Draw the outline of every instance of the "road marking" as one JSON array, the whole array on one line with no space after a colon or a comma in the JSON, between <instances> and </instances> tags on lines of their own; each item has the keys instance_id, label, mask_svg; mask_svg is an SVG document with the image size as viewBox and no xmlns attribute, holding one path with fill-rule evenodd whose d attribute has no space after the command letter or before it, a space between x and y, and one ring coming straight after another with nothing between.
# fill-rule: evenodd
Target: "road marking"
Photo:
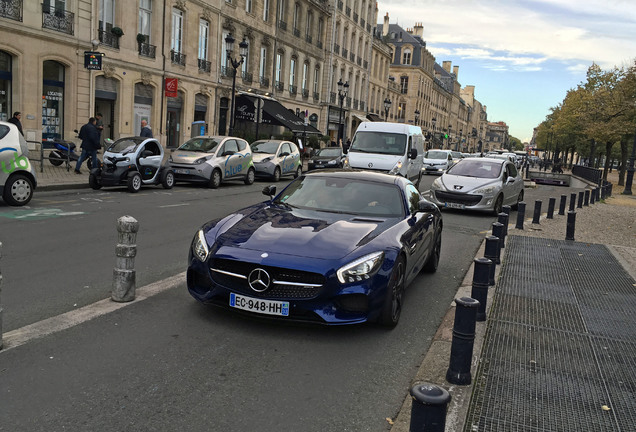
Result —
<instances>
[{"instance_id":1,"label":"road marking","mask_svg":"<svg viewBox=\"0 0 636 432\"><path fill-rule=\"evenodd\" d=\"M188 206L191 204L187 203L180 203L182 204L177 204L167 205L159 206L159 208L177 207L182 206Z\"/></svg>"},{"instance_id":2,"label":"road marking","mask_svg":"<svg viewBox=\"0 0 636 432\"><path fill-rule=\"evenodd\" d=\"M49 218L53 218L63 216L73 216L85 214L85 212L74 212L64 211L60 209L50 208L52 209L15 210L5 213L0 213L0 217L4 217L14 219L18 219L39 220Z\"/></svg>"},{"instance_id":3,"label":"road marking","mask_svg":"<svg viewBox=\"0 0 636 432\"><path fill-rule=\"evenodd\" d=\"M185 282L186 272L183 272L176 275L160 281L147 285L136 290L136 299L130 302L119 303L108 298L75 310L37 322L4 334L3 339L3 348L0 352L0 355L4 352L22 345L34 339L41 338L75 326L103 315L113 312L126 306L138 303L164 291L175 287Z\"/></svg>"}]
</instances>

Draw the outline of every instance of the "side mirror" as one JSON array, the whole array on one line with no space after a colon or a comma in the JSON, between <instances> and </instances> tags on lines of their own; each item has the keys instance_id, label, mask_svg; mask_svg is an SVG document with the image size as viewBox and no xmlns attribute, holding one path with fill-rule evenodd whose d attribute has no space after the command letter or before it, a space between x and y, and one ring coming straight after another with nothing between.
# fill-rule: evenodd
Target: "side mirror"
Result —
<instances>
[{"instance_id":1,"label":"side mirror","mask_svg":"<svg viewBox=\"0 0 636 432\"><path fill-rule=\"evenodd\" d=\"M411 149L409 153L409 158L412 159L416 159L418 154L417 149Z\"/></svg>"},{"instance_id":2,"label":"side mirror","mask_svg":"<svg viewBox=\"0 0 636 432\"><path fill-rule=\"evenodd\" d=\"M262 193L267 196L271 199L276 195L276 186L271 185L263 188Z\"/></svg>"},{"instance_id":3,"label":"side mirror","mask_svg":"<svg viewBox=\"0 0 636 432\"><path fill-rule=\"evenodd\" d=\"M437 205L427 200L420 200L418 203L418 212L436 212L438 209Z\"/></svg>"}]
</instances>

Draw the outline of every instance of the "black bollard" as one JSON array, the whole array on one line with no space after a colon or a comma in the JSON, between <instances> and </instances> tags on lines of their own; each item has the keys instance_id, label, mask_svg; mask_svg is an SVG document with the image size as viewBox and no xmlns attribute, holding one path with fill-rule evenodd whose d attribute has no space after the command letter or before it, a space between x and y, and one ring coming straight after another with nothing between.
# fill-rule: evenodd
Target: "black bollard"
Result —
<instances>
[{"instance_id":1,"label":"black bollard","mask_svg":"<svg viewBox=\"0 0 636 432\"><path fill-rule=\"evenodd\" d=\"M492 261L493 265L490 266L490 271L488 284L491 286L495 285L495 275L496 265L501 263L500 260L500 255L499 238L491 235L486 237L486 241L485 248L484 257Z\"/></svg>"},{"instance_id":2,"label":"black bollard","mask_svg":"<svg viewBox=\"0 0 636 432\"><path fill-rule=\"evenodd\" d=\"M567 200L567 196L565 195L561 195L559 209L558 214L561 215L565 215L565 209Z\"/></svg>"},{"instance_id":3,"label":"black bollard","mask_svg":"<svg viewBox=\"0 0 636 432\"><path fill-rule=\"evenodd\" d=\"M548 199L550 200L549 201L547 215L547 219L553 219L553 216L555 207L556 199L552 197Z\"/></svg>"},{"instance_id":4,"label":"black bollard","mask_svg":"<svg viewBox=\"0 0 636 432\"><path fill-rule=\"evenodd\" d=\"M505 245L505 237L507 236L508 232L508 227L509 215L503 212L498 214L498 219L497 221L503 225L503 239Z\"/></svg>"},{"instance_id":5,"label":"black bollard","mask_svg":"<svg viewBox=\"0 0 636 432\"><path fill-rule=\"evenodd\" d=\"M585 192L581 191L578 194L578 199L577 208L581 208L583 207L584 193Z\"/></svg>"},{"instance_id":6,"label":"black bollard","mask_svg":"<svg viewBox=\"0 0 636 432\"><path fill-rule=\"evenodd\" d=\"M539 224L540 222L541 209L542 205L542 201L540 200L536 200L535 203L533 217L532 224Z\"/></svg>"},{"instance_id":7,"label":"black bollard","mask_svg":"<svg viewBox=\"0 0 636 432\"><path fill-rule=\"evenodd\" d=\"M442 388L436 385L428 383L420 383L411 388L410 393L412 397L412 406L409 432L422 432L426 431L437 432L444 432L448 404L451 399L449 392Z\"/></svg>"},{"instance_id":8,"label":"black bollard","mask_svg":"<svg viewBox=\"0 0 636 432\"><path fill-rule=\"evenodd\" d=\"M591 190L590 197L590 203L593 204L595 203L596 199L596 188L594 188Z\"/></svg>"},{"instance_id":9,"label":"black bollard","mask_svg":"<svg viewBox=\"0 0 636 432\"><path fill-rule=\"evenodd\" d=\"M500 249L505 248L504 239L504 229L503 224L502 224L498 222L494 222L493 224L492 222L492 235L500 239L499 244Z\"/></svg>"},{"instance_id":10,"label":"black bollard","mask_svg":"<svg viewBox=\"0 0 636 432\"><path fill-rule=\"evenodd\" d=\"M474 268L472 285L471 296L473 298L479 302L479 306L476 315L476 321L486 321L486 309L490 272L491 268L496 265L489 259L484 257L482 258L474 259Z\"/></svg>"},{"instance_id":11,"label":"black bollard","mask_svg":"<svg viewBox=\"0 0 636 432\"><path fill-rule=\"evenodd\" d=\"M517 217L516 224L515 228L523 230L524 229L525 211L526 207L526 203L524 202L522 202L518 203Z\"/></svg>"},{"instance_id":12,"label":"black bollard","mask_svg":"<svg viewBox=\"0 0 636 432\"><path fill-rule=\"evenodd\" d=\"M576 213L577 212L571 211L569 212L568 213L567 219L566 234L566 240L570 240L573 241L575 240L574 235L575 231Z\"/></svg>"},{"instance_id":13,"label":"black bollard","mask_svg":"<svg viewBox=\"0 0 636 432\"><path fill-rule=\"evenodd\" d=\"M572 193L570 196L569 211L575 211L576 201L577 194L576 193Z\"/></svg>"},{"instance_id":14,"label":"black bollard","mask_svg":"<svg viewBox=\"0 0 636 432\"><path fill-rule=\"evenodd\" d=\"M503 205L505 206L502 206L502 212L507 214L509 217L511 210L511 206L507 205Z\"/></svg>"},{"instance_id":15,"label":"black bollard","mask_svg":"<svg viewBox=\"0 0 636 432\"><path fill-rule=\"evenodd\" d=\"M455 300L456 305L451 350L449 365L446 376L446 380L450 383L460 385L467 385L471 383L471 374L470 370L472 359L476 322L476 314L479 307L479 302L473 298L463 297Z\"/></svg>"},{"instance_id":16,"label":"black bollard","mask_svg":"<svg viewBox=\"0 0 636 432\"><path fill-rule=\"evenodd\" d=\"M586 189L584 192L584 206L589 206L590 193L589 189Z\"/></svg>"}]
</instances>

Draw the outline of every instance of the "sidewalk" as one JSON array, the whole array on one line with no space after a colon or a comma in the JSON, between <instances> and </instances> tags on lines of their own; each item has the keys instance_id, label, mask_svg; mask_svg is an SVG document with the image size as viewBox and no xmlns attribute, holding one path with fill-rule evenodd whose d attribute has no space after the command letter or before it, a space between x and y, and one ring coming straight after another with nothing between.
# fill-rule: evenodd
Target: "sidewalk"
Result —
<instances>
[{"instance_id":1,"label":"sidewalk","mask_svg":"<svg viewBox=\"0 0 636 432\"><path fill-rule=\"evenodd\" d=\"M68 172L65 163L59 166L54 166L46 159L41 167L39 160L30 160L36 172L37 185L35 193L42 190L56 190L72 188L88 188L88 175L89 171L85 161L82 165L81 170L82 174L77 174L74 172L75 162L72 162Z\"/></svg>"}]
</instances>

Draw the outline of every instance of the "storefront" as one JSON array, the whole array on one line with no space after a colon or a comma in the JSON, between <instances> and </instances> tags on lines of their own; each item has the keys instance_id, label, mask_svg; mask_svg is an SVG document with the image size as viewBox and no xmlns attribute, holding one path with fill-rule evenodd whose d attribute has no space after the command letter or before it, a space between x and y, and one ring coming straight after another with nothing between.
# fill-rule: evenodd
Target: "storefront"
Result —
<instances>
[{"instance_id":1,"label":"storefront","mask_svg":"<svg viewBox=\"0 0 636 432\"><path fill-rule=\"evenodd\" d=\"M64 109L65 69L63 65L55 61L44 61L43 66L42 117L42 141L46 140L50 141L59 139L63 139L64 123Z\"/></svg>"},{"instance_id":2,"label":"storefront","mask_svg":"<svg viewBox=\"0 0 636 432\"><path fill-rule=\"evenodd\" d=\"M10 55L4 51L0 51L0 121L6 121L12 117L11 95L12 81L12 59Z\"/></svg>"}]
</instances>

